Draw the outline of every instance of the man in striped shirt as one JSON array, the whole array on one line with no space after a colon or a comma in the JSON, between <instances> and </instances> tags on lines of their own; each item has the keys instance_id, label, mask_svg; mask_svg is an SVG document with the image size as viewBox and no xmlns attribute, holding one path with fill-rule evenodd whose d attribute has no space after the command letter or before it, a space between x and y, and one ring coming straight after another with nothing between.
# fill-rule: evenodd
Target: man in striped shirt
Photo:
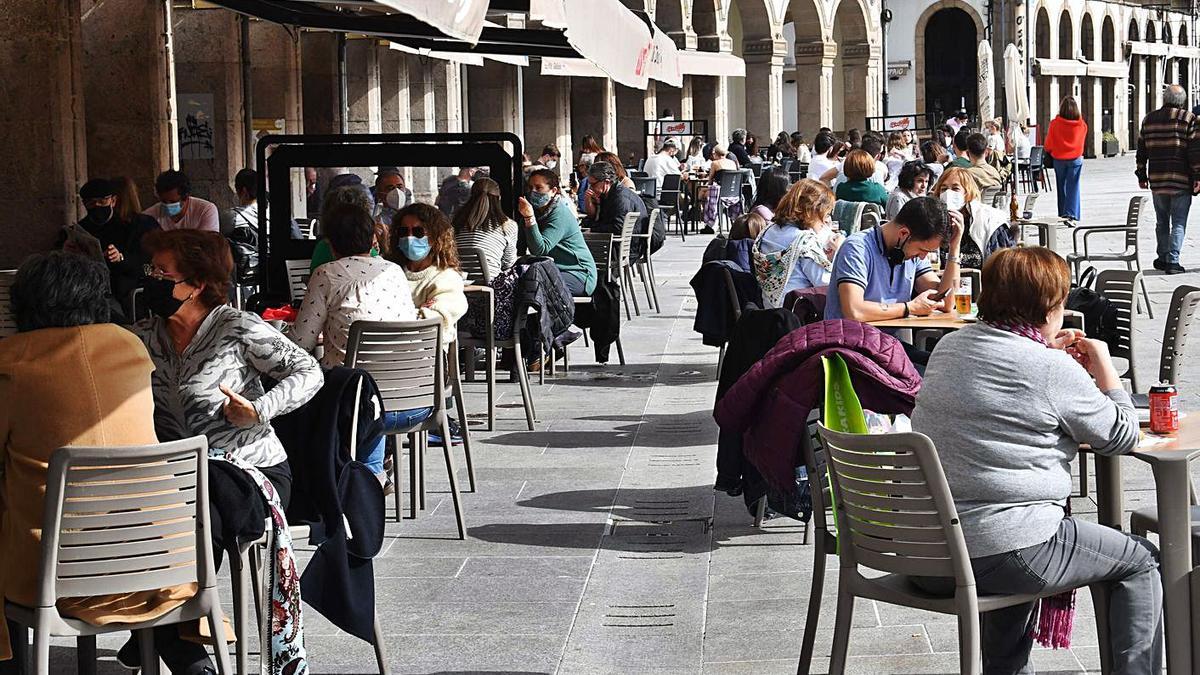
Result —
<instances>
[{"instance_id":1,"label":"man in striped shirt","mask_svg":"<svg viewBox=\"0 0 1200 675\"><path fill-rule=\"evenodd\" d=\"M1156 216L1157 255L1153 266L1170 274L1177 274L1185 271L1178 259L1185 235L1186 224L1193 194L1200 193L1200 120L1186 109L1187 96L1185 89L1178 85L1171 85L1164 90L1163 107L1150 113L1142 120L1137 147L1137 178L1142 189L1151 189Z\"/></svg>"}]
</instances>

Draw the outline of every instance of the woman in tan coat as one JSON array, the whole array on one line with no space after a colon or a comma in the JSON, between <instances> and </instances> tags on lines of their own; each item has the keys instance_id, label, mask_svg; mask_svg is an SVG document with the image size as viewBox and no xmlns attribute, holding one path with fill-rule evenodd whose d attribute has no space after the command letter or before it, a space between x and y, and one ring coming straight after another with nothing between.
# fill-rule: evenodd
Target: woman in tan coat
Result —
<instances>
[{"instance_id":1,"label":"woman in tan coat","mask_svg":"<svg viewBox=\"0 0 1200 675\"><path fill-rule=\"evenodd\" d=\"M62 446L119 446L157 443L150 378L154 366L138 337L109 322L108 274L103 264L70 253L56 252L29 259L19 270L12 290L12 308L19 333L0 340L0 519L0 592L7 601L28 606L35 604L41 551L40 541L48 465L51 454ZM79 598L57 603L61 613L98 625L143 621L163 615L195 595L194 583L148 592ZM206 657L201 647L181 642L174 631L156 644L169 666ZM0 622L0 661L12 658L6 622Z\"/></svg>"}]
</instances>

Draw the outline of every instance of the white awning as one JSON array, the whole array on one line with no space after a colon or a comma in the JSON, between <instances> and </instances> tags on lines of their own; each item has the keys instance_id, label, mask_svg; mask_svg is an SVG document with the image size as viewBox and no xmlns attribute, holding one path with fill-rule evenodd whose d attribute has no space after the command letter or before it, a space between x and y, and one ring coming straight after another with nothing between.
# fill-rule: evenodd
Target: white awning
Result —
<instances>
[{"instance_id":1,"label":"white awning","mask_svg":"<svg viewBox=\"0 0 1200 675\"><path fill-rule=\"evenodd\" d=\"M607 78L608 74L593 63L586 59L577 59L542 57L541 62L541 74L549 76L578 77L588 77Z\"/></svg>"},{"instance_id":2,"label":"white awning","mask_svg":"<svg viewBox=\"0 0 1200 675\"><path fill-rule=\"evenodd\" d=\"M688 50L678 52L679 71L683 75L691 74L696 75L745 77L745 63L743 59L733 54L726 53Z\"/></svg>"},{"instance_id":3,"label":"white awning","mask_svg":"<svg viewBox=\"0 0 1200 675\"><path fill-rule=\"evenodd\" d=\"M389 48L409 54L419 55L442 60L474 66L482 66L485 59L522 67L529 65L529 58L525 56L517 56L437 51L426 49L412 48L405 45L389 41Z\"/></svg>"},{"instance_id":4,"label":"white awning","mask_svg":"<svg viewBox=\"0 0 1200 675\"><path fill-rule=\"evenodd\" d=\"M378 3L409 15L432 26L445 35L474 44L478 43L489 4L489 0L376 0Z\"/></svg>"},{"instance_id":5,"label":"white awning","mask_svg":"<svg viewBox=\"0 0 1200 675\"><path fill-rule=\"evenodd\" d=\"M565 33L569 44L583 57L595 64L616 82L636 89L646 89L650 77L680 87L681 80L678 74L677 51L673 42L668 39L655 39L656 28L652 24L630 11L618 0L592 0L588 2L577 0L546 0L538 3L540 15L556 23L560 20L554 2L561 4L561 19L565 24Z\"/></svg>"}]
</instances>

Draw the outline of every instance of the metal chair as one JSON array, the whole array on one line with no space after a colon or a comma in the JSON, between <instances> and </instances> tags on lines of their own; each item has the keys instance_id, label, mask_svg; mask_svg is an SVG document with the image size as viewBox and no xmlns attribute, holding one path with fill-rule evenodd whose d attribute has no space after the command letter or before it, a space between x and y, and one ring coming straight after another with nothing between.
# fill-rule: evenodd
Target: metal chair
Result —
<instances>
[{"instance_id":1,"label":"metal chair","mask_svg":"<svg viewBox=\"0 0 1200 675\"><path fill-rule=\"evenodd\" d=\"M630 177L635 185L635 191L641 195L650 196L655 196L657 191L657 179L649 176Z\"/></svg>"},{"instance_id":2,"label":"metal chair","mask_svg":"<svg viewBox=\"0 0 1200 675\"><path fill-rule=\"evenodd\" d=\"M1003 204L1001 201L1005 194L1002 186L992 186L983 189L981 193L980 200L982 203L989 204L994 208L1001 208Z\"/></svg>"},{"instance_id":3,"label":"metal chair","mask_svg":"<svg viewBox=\"0 0 1200 675\"><path fill-rule=\"evenodd\" d=\"M1037 192L1033 192L1026 195L1023 208L1023 214L1029 214L1028 217L1032 217L1033 210L1039 195Z\"/></svg>"},{"instance_id":4,"label":"metal chair","mask_svg":"<svg viewBox=\"0 0 1200 675\"><path fill-rule=\"evenodd\" d=\"M686 235L684 231L683 220L680 216L680 205L682 176L678 174L670 174L663 176L661 188L658 197L659 207L663 215L667 219L665 224L669 231L671 220L674 219L680 231L681 236L685 241Z\"/></svg>"},{"instance_id":5,"label":"metal chair","mask_svg":"<svg viewBox=\"0 0 1200 675\"><path fill-rule=\"evenodd\" d=\"M646 295L648 305L661 315L661 307L657 297L656 282L652 260L651 243L655 226L661 216L661 209L652 209L648 217L647 231L643 233L634 233L631 239L641 239L645 242L641 254L632 263L637 270L639 276L642 280Z\"/></svg>"},{"instance_id":6,"label":"metal chair","mask_svg":"<svg viewBox=\"0 0 1200 675\"><path fill-rule=\"evenodd\" d=\"M515 363L528 429L534 430L535 409L529 385L528 374L518 337L514 335L497 338L494 327L495 297L490 286L491 276L484 251L477 247L461 247L458 251L461 270L468 281L467 294L480 294L487 297L485 321L488 335L484 338L476 338L467 331L458 331L458 349L481 347L486 350L486 365L488 412L487 431L493 431L495 420L496 348L508 348L514 350ZM466 373L473 377L474 367L474 356L468 356Z\"/></svg>"},{"instance_id":7,"label":"metal chair","mask_svg":"<svg viewBox=\"0 0 1200 675\"><path fill-rule=\"evenodd\" d=\"M739 203L742 198L741 190L743 181L742 173L738 171L718 171L714 178L714 184L719 188L719 194L717 212L717 234L724 234L732 225L732 220L728 212L729 206L733 203Z\"/></svg>"},{"instance_id":8,"label":"metal chair","mask_svg":"<svg viewBox=\"0 0 1200 675\"><path fill-rule=\"evenodd\" d=\"M840 563L836 617L830 673L844 673L855 597L958 616L960 673L980 674L981 636L979 614L1034 601L1039 595L977 595L973 571L953 499L933 443L924 435L913 433L870 435L844 434L818 426L826 454L838 534ZM948 598L928 593L911 583L909 576L953 578L954 594ZM871 579L860 573L859 566L888 573Z\"/></svg>"},{"instance_id":9,"label":"metal chair","mask_svg":"<svg viewBox=\"0 0 1200 675\"><path fill-rule=\"evenodd\" d=\"M42 529L42 550L36 606L28 607L6 601L3 609L8 620L33 630L35 673L48 674L50 637L76 637L80 644L80 659L94 672L96 635L129 631L138 633L144 673L157 673L159 660L153 644L153 628L206 618L212 630L216 658L221 673L231 673L208 526L209 511L208 442L203 436L166 443L127 447L65 447L54 451L49 462ZM133 623L115 623L99 626L61 615L56 606L58 599L148 591L194 583L198 590L191 599L155 619ZM25 636L19 633L14 641L15 657L24 659L27 646Z\"/></svg>"},{"instance_id":10,"label":"metal chair","mask_svg":"<svg viewBox=\"0 0 1200 675\"><path fill-rule=\"evenodd\" d=\"M0 338L9 336L17 332L16 324L11 309L11 300L10 291L16 275L17 270L0 270Z\"/></svg>"},{"instance_id":11,"label":"metal chair","mask_svg":"<svg viewBox=\"0 0 1200 675\"><path fill-rule=\"evenodd\" d=\"M1125 226L1078 225L1072 233L1073 253L1067 255L1067 259L1072 265L1075 278L1079 279L1080 269L1084 262L1123 262L1127 269L1141 271L1138 232L1140 216L1147 200L1143 195L1130 198ZM1089 236L1102 233L1117 233L1124 234L1125 248L1119 252L1107 253L1090 253L1088 246ZM1138 278L1148 317L1154 319L1150 300L1144 279ZM1079 254L1080 235L1082 235L1083 254Z\"/></svg>"},{"instance_id":12,"label":"metal chair","mask_svg":"<svg viewBox=\"0 0 1200 675\"><path fill-rule=\"evenodd\" d=\"M792 162L788 169L788 173L790 182L794 183L808 175L809 165L810 164L796 160Z\"/></svg>"},{"instance_id":13,"label":"metal chair","mask_svg":"<svg viewBox=\"0 0 1200 675\"><path fill-rule=\"evenodd\" d=\"M307 292L307 284L311 274L311 259L305 260L295 259L297 260L284 260L288 279L290 297L293 304L298 303L302 301Z\"/></svg>"},{"instance_id":14,"label":"metal chair","mask_svg":"<svg viewBox=\"0 0 1200 675\"><path fill-rule=\"evenodd\" d=\"M640 213L631 211L625 215L618 241L618 260L617 265L622 281L622 299L624 304L627 320L632 320L629 311L629 302L632 298L635 313L640 317L640 309L633 287L633 279L631 257L631 244L636 232L637 223L640 218Z\"/></svg>"},{"instance_id":15,"label":"metal chair","mask_svg":"<svg viewBox=\"0 0 1200 675\"><path fill-rule=\"evenodd\" d=\"M612 254L613 244L613 235L598 233L584 233L583 237L595 262L598 274L599 283L606 283L614 279L613 270L615 259ZM618 336L615 342L617 349L620 365L624 366L626 363L618 327ZM577 296L572 299L576 305L592 303L594 299L590 296ZM564 354L564 369L569 374L569 349L565 349ZM618 286L623 285L618 277ZM619 321L619 311L617 317Z\"/></svg>"},{"instance_id":16,"label":"metal chair","mask_svg":"<svg viewBox=\"0 0 1200 675\"><path fill-rule=\"evenodd\" d=\"M418 505L423 509L425 500L424 454L428 444L427 434L431 430L439 430L442 436L445 462L454 506L459 539L465 539L465 524L445 402L445 378L448 374L457 383L457 361L455 350L443 351L441 319L429 319L407 322L378 322L356 321L351 326L345 362L348 367L364 369L374 378L379 389L385 410L392 411L432 408L432 414L424 420L388 435L407 435L410 449L410 517L415 518ZM470 454L469 426L462 417L463 444L470 485L474 491L475 481ZM393 455L392 477L397 486L395 493L396 521L400 521L400 493L398 481L399 452L389 443L389 452ZM457 385L455 393L462 416L461 393ZM451 359L450 370L446 366L447 355Z\"/></svg>"}]
</instances>

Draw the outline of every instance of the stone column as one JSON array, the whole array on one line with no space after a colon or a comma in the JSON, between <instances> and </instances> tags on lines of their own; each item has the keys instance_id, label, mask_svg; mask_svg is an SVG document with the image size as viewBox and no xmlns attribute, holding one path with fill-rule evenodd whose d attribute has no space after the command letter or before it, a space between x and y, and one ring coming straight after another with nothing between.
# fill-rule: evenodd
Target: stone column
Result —
<instances>
[{"instance_id":1,"label":"stone column","mask_svg":"<svg viewBox=\"0 0 1200 675\"><path fill-rule=\"evenodd\" d=\"M795 46L796 60L797 104L798 126L810 138L815 137L816 130L822 127L833 127L832 111L833 107L833 78L834 62L837 52L837 44L832 42L797 42Z\"/></svg>"},{"instance_id":2,"label":"stone column","mask_svg":"<svg viewBox=\"0 0 1200 675\"><path fill-rule=\"evenodd\" d=\"M644 136L643 149L644 147L644 156L648 157L656 152L658 148L655 146L664 139L657 139L650 137L644 135L645 120L657 120L662 112L658 108L658 82L652 80L648 82L648 86L643 95L643 108L642 123L639 129L640 133Z\"/></svg>"},{"instance_id":3,"label":"stone column","mask_svg":"<svg viewBox=\"0 0 1200 675\"><path fill-rule=\"evenodd\" d=\"M435 96L437 131L448 133L461 133L465 130L463 85L462 80L462 67L459 63L432 59Z\"/></svg>"},{"instance_id":4,"label":"stone column","mask_svg":"<svg viewBox=\"0 0 1200 675\"><path fill-rule=\"evenodd\" d=\"M406 58L409 77L409 105L411 128L414 133L436 133L436 114L433 61L427 57ZM415 199L432 203L436 195L439 178L435 170L425 167L413 167L413 180L409 185Z\"/></svg>"},{"instance_id":5,"label":"stone column","mask_svg":"<svg viewBox=\"0 0 1200 675\"><path fill-rule=\"evenodd\" d=\"M277 24L254 20L251 24L252 106L254 118L258 120L283 120L283 130L269 133L304 134L301 71L301 45L299 32L290 30ZM305 186L302 168L292 171L291 187L294 213L303 215L306 211Z\"/></svg>"},{"instance_id":6,"label":"stone column","mask_svg":"<svg viewBox=\"0 0 1200 675\"><path fill-rule=\"evenodd\" d=\"M232 207L236 202L232 181L237 171L243 168L245 143L240 45L240 17L232 12L211 9L197 10L180 9L175 12L174 39L180 142L181 170L190 177L194 195L211 200L220 208ZM212 124L206 126L202 118L210 115Z\"/></svg>"},{"instance_id":7,"label":"stone column","mask_svg":"<svg viewBox=\"0 0 1200 675\"><path fill-rule=\"evenodd\" d=\"M372 38L348 39L346 56L347 66L347 110L348 120L347 129L350 134L375 134L382 133L382 107L379 62L378 40ZM346 167L351 171L358 174L366 184L373 185L375 178L375 167Z\"/></svg>"},{"instance_id":8,"label":"stone column","mask_svg":"<svg viewBox=\"0 0 1200 675\"><path fill-rule=\"evenodd\" d=\"M680 91L680 114L682 119L695 119L694 94L694 84L692 75L684 75L682 87ZM709 135L711 136L711 130Z\"/></svg>"},{"instance_id":9,"label":"stone column","mask_svg":"<svg viewBox=\"0 0 1200 675\"><path fill-rule=\"evenodd\" d=\"M138 185L140 198L145 205L153 202L153 182L158 173L171 167L173 147L169 119L169 89L166 44L164 37L166 16L163 3L140 0L113 0L106 2L87 0L82 8L82 68L83 92L86 100L87 164L90 175L107 177L128 176Z\"/></svg>"},{"instance_id":10,"label":"stone column","mask_svg":"<svg viewBox=\"0 0 1200 675\"><path fill-rule=\"evenodd\" d=\"M51 249L63 225L76 221L81 213L76 195L87 174L85 124L81 78L81 50L80 3L76 0L49 3L44 0L5 0L0 6L0 61L4 74L0 79L0 97L4 102L4 112L0 119L0 147L6 159L0 166L0 179L6 187L0 194L0 210L10 215L0 256L0 267L15 268L28 254Z\"/></svg>"},{"instance_id":11,"label":"stone column","mask_svg":"<svg viewBox=\"0 0 1200 675\"><path fill-rule=\"evenodd\" d=\"M1138 69L1136 81L1130 93L1134 98L1135 110L1136 112L1134 125L1135 133L1135 139L1140 130L1140 124L1148 112L1146 105L1146 90L1148 74L1147 75L1148 63L1146 58L1135 55L1130 58L1142 60ZM1130 149L1136 149L1135 145Z\"/></svg>"},{"instance_id":12,"label":"stone column","mask_svg":"<svg viewBox=\"0 0 1200 675\"><path fill-rule=\"evenodd\" d=\"M848 129L856 128L867 129L866 118L875 115L878 106L879 98L877 83L879 70L880 51L865 43L843 45L843 128Z\"/></svg>"},{"instance_id":13,"label":"stone column","mask_svg":"<svg viewBox=\"0 0 1200 675\"><path fill-rule=\"evenodd\" d=\"M412 133L411 122L409 72L405 53L391 49L381 42L378 57L380 74L381 120L383 133ZM412 186L414 178L413 167L401 167L406 185Z\"/></svg>"},{"instance_id":14,"label":"stone column","mask_svg":"<svg viewBox=\"0 0 1200 675\"><path fill-rule=\"evenodd\" d=\"M730 130L728 110L728 78L723 76L692 75L691 79L692 87L692 99L695 119L708 120L709 139L726 146L729 142Z\"/></svg>"},{"instance_id":15,"label":"stone column","mask_svg":"<svg viewBox=\"0 0 1200 675\"><path fill-rule=\"evenodd\" d=\"M637 159L643 158L642 152L645 144L642 126L644 111L644 91L617 84L615 88L616 98L616 146L605 145L606 149L616 152L627 169L637 169Z\"/></svg>"},{"instance_id":16,"label":"stone column","mask_svg":"<svg viewBox=\"0 0 1200 675\"><path fill-rule=\"evenodd\" d=\"M567 177L574 166L572 128L572 110L571 91L573 84L571 77L543 76L531 67L524 72L523 89L524 127L522 137L531 155L540 151L541 147L549 143L556 144L561 154L557 170L561 177Z\"/></svg>"},{"instance_id":17,"label":"stone column","mask_svg":"<svg viewBox=\"0 0 1200 675\"><path fill-rule=\"evenodd\" d=\"M1088 145L1085 149L1085 155L1095 157L1102 156L1103 126L1103 101L1102 78L1094 77L1083 77L1081 81L1081 96L1080 100L1082 117L1089 123ZM1082 109L1086 103L1087 109Z\"/></svg>"},{"instance_id":18,"label":"stone column","mask_svg":"<svg viewBox=\"0 0 1200 675\"><path fill-rule=\"evenodd\" d=\"M618 152L618 128L617 123L618 115L617 86L615 82L608 78L603 78L601 96L603 136L601 142L605 149L614 152Z\"/></svg>"},{"instance_id":19,"label":"stone column","mask_svg":"<svg viewBox=\"0 0 1200 675\"><path fill-rule=\"evenodd\" d=\"M334 33L303 31L301 35L303 126L307 133L328 134L339 133L340 127L339 92L336 37Z\"/></svg>"},{"instance_id":20,"label":"stone column","mask_svg":"<svg viewBox=\"0 0 1200 675\"><path fill-rule=\"evenodd\" d=\"M775 134L784 130L783 113L783 73L786 42L767 39L743 43L743 58L746 63L746 80L745 84L747 125L748 129L760 138L759 146L763 147L773 141Z\"/></svg>"},{"instance_id":21,"label":"stone column","mask_svg":"<svg viewBox=\"0 0 1200 675\"><path fill-rule=\"evenodd\" d=\"M472 131L485 132L508 132L519 133L522 108L522 98L520 88L521 76L519 67L492 60L485 60L483 67L473 66L467 68L467 85L464 89L468 98L469 127ZM533 150L527 147L530 157L534 157Z\"/></svg>"}]
</instances>

